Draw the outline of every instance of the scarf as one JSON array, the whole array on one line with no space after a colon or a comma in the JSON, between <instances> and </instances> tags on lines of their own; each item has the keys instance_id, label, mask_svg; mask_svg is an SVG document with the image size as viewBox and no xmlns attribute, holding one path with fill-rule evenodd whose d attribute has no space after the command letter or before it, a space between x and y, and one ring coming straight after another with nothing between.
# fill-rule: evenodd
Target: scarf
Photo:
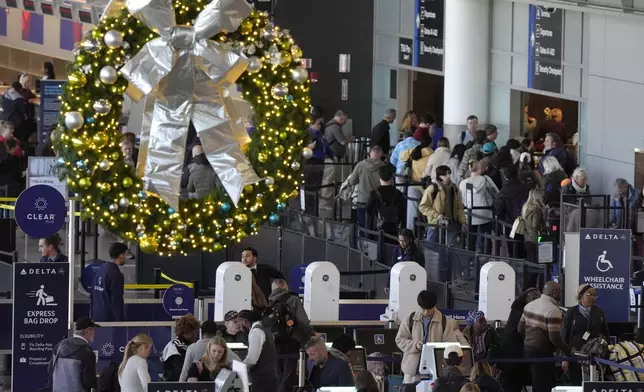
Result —
<instances>
[{"instance_id":1,"label":"scarf","mask_svg":"<svg viewBox=\"0 0 644 392\"><path fill-rule=\"evenodd\" d=\"M581 305L578 306L578 307L581 314L588 320L590 320L591 315L591 311L592 307L590 307L586 308Z\"/></svg>"},{"instance_id":2,"label":"scarf","mask_svg":"<svg viewBox=\"0 0 644 392\"><path fill-rule=\"evenodd\" d=\"M588 193L588 185L585 185L583 188L578 185L573 179L571 182L571 183L573 187L577 193Z\"/></svg>"},{"instance_id":3,"label":"scarf","mask_svg":"<svg viewBox=\"0 0 644 392\"><path fill-rule=\"evenodd\" d=\"M173 344L177 349L180 355L185 356L186 350L187 352L188 345L185 344L179 337L175 337L172 342Z\"/></svg>"}]
</instances>

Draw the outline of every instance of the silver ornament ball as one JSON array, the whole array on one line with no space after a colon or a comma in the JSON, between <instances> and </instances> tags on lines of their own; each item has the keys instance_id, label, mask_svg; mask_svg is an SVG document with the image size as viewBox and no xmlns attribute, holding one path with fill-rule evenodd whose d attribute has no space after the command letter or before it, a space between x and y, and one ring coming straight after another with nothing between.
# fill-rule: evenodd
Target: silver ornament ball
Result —
<instances>
[{"instance_id":1,"label":"silver ornament ball","mask_svg":"<svg viewBox=\"0 0 644 392\"><path fill-rule=\"evenodd\" d=\"M249 62L247 70L250 73L256 73L260 71L262 67L262 59L256 56L252 56L248 58Z\"/></svg>"},{"instance_id":2,"label":"silver ornament ball","mask_svg":"<svg viewBox=\"0 0 644 392\"><path fill-rule=\"evenodd\" d=\"M254 206L251 206L249 210L250 210L251 213L256 213L258 209L257 205L252 205Z\"/></svg>"},{"instance_id":3,"label":"silver ornament ball","mask_svg":"<svg viewBox=\"0 0 644 392\"><path fill-rule=\"evenodd\" d=\"M277 83L272 89L272 93L273 97L278 98L283 98L287 96L288 94L288 86L284 83Z\"/></svg>"},{"instance_id":4,"label":"silver ornament ball","mask_svg":"<svg viewBox=\"0 0 644 392\"><path fill-rule=\"evenodd\" d=\"M84 122L84 119L82 114L76 111L72 111L65 114L65 120L64 118L65 125L68 129L75 130L79 129L83 126Z\"/></svg>"},{"instance_id":5,"label":"silver ornament ball","mask_svg":"<svg viewBox=\"0 0 644 392\"><path fill-rule=\"evenodd\" d=\"M275 182L274 177L271 176L267 176L265 179L265 181L266 185L270 186L274 185Z\"/></svg>"},{"instance_id":6,"label":"silver ornament ball","mask_svg":"<svg viewBox=\"0 0 644 392\"><path fill-rule=\"evenodd\" d=\"M102 160L99 164L99 168L103 171L105 171L109 170L110 166L111 166L109 161L105 159L106 160Z\"/></svg>"},{"instance_id":7,"label":"silver ornament ball","mask_svg":"<svg viewBox=\"0 0 644 392\"><path fill-rule=\"evenodd\" d=\"M298 170L299 170L301 166L299 162L296 161L292 163L291 166L292 169L297 171Z\"/></svg>"},{"instance_id":8,"label":"silver ornament ball","mask_svg":"<svg viewBox=\"0 0 644 392\"><path fill-rule=\"evenodd\" d=\"M313 152L311 148L307 147L305 147L302 152L302 154L303 158L307 159L307 160L311 158L313 154Z\"/></svg>"},{"instance_id":9,"label":"silver ornament ball","mask_svg":"<svg viewBox=\"0 0 644 392\"><path fill-rule=\"evenodd\" d=\"M124 197L122 197L119 201L118 203L120 207L124 208L128 208L130 204L130 202L128 198Z\"/></svg>"},{"instance_id":10,"label":"silver ornament ball","mask_svg":"<svg viewBox=\"0 0 644 392\"><path fill-rule=\"evenodd\" d=\"M100 70L99 77L101 81L101 82L105 84L110 85L114 84L118 79L118 73L116 69L112 66L105 66Z\"/></svg>"},{"instance_id":11,"label":"silver ornament ball","mask_svg":"<svg viewBox=\"0 0 644 392\"><path fill-rule=\"evenodd\" d=\"M137 224L136 230L137 232L141 232L145 231L146 227L143 225L139 224L138 226Z\"/></svg>"},{"instance_id":12,"label":"silver ornament ball","mask_svg":"<svg viewBox=\"0 0 644 392\"><path fill-rule=\"evenodd\" d=\"M83 41L82 41L81 45L80 45L82 49L91 54L95 54L100 50L100 46L101 46L99 41L93 38L90 38Z\"/></svg>"},{"instance_id":13,"label":"silver ornament ball","mask_svg":"<svg viewBox=\"0 0 644 392\"><path fill-rule=\"evenodd\" d=\"M277 32L275 28L272 24L268 24L264 29L262 33L263 38L269 41L271 41L277 36Z\"/></svg>"},{"instance_id":14,"label":"silver ornament ball","mask_svg":"<svg viewBox=\"0 0 644 392\"><path fill-rule=\"evenodd\" d=\"M106 99L99 99L93 103L93 108L96 113L101 114L106 114L110 112L112 107L111 103Z\"/></svg>"},{"instance_id":15,"label":"silver ornament ball","mask_svg":"<svg viewBox=\"0 0 644 392\"><path fill-rule=\"evenodd\" d=\"M298 67L293 70L291 75L293 80L298 83L303 83L307 81L309 77L308 70L302 67Z\"/></svg>"},{"instance_id":16,"label":"silver ornament ball","mask_svg":"<svg viewBox=\"0 0 644 392\"><path fill-rule=\"evenodd\" d=\"M117 212L119 207L118 206L117 204L112 204L109 206L109 210L114 213L115 212Z\"/></svg>"},{"instance_id":17,"label":"silver ornament ball","mask_svg":"<svg viewBox=\"0 0 644 392\"><path fill-rule=\"evenodd\" d=\"M104 41L105 43L108 48L115 49L119 47L123 44L123 35L120 31L114 30L110 30L105 33L104 37Z\"/></svg>"}]
</instances>

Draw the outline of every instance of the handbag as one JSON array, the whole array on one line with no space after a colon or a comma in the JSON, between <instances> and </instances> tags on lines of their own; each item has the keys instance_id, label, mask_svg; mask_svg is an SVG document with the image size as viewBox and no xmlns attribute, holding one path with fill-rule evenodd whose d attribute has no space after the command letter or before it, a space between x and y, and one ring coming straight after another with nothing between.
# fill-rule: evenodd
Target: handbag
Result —
<instances>
[{"instance_id":1,"label":"handbag","mask_svg":"<svg viewBox=\"0 0 644 392\"><path fill-rule=\"evenodd\" d=\"M522 216L518 216L513 223L512 229L509 235L510 238L514 239L517 234L522 235L526 234L525 225L525 221Z\"/></svg>"}]
</instances>

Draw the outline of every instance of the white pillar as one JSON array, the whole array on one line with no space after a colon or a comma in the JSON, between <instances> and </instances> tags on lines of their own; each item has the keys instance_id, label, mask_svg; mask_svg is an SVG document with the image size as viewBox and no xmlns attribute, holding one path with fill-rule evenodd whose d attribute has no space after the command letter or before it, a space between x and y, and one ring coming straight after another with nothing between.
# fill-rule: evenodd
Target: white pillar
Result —
<instances>
[{"instance_id":1,"label":"white pillar","mask_svg":"<svg viewBox=\"0 0 644 392\"><path fill-rule=\"evenodd\" d=\"M490 74L489 76L491 0L445 0L445 32L444 121L445 135L453 142L459 139L460 134L465 128L467 116L474 114L479 118L479 123L488 122Z\"/></svg>"}]
</instances>

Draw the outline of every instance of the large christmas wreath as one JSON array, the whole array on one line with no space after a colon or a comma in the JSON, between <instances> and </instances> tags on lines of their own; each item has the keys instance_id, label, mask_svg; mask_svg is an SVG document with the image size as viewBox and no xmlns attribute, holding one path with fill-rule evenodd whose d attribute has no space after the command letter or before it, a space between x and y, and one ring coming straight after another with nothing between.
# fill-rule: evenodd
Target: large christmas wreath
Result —
<instances>
[{"instance_id":1,"label":"large christmas wreath","mask_svg":"<svg viewBox=\"0 0 644 392\"><path fill-rule=\"evenodd\" d=\"M140 0L125 4L113 0L101 21L80 44L68 74L69 80L62 97L61 122L51 136L55 149L60 155L60 175L66 177L70 189L81 200L83 215L100 223L107 229L128 240L138 240L143 251L168 255L198 250L217 251L256 232L263 222L278 223L278 213L286 208L287 199L295 195L301 179L302 160L310 155L306 118L310 106L308 74L301 64L302 53L288 31L273 25L267 14L251 10L244 0ZM251 103L256 127L247 144L238 144L235 138L220 131L199 133L200 137L211 140L215 155L206 154L213 167L223 165L235 154L226 151L238 150L241 162L245 161L255 181L236 184L241 191L233 198L228 188L218 186L207 196L199 200L177 198L176 207L148 187L140 162L138 169L123 159L119 122L122 116L123 95L135 84L140 90L143 83L133 83L138 66L139 78L145 78L163 68L158 66L145 69L139 55L147 49L149 58L162 57L167 49L176 60L187 50L201 56L193 63L210 73L203 86L216 88L221 102ZM147 98L172 84L182 86L182 73L166 70L168 74L155 86L141 93ZM217 112L229 129L238 128L241 122L223 103ZM223 83L227 81L241 91L242 99L232 99ZM150 142L148 154L164 153L166 146ZM227 62L240 72L224 75L219 62ZM196 109L185 125L201 123ZM165 105L172 99L159 94L155 99ZM240 167L234 161L226 174ZM210 109L201 107L202 113L209 116ZM216 125L211 122L199 126L206 128ZM213 98L193 96L195 101ZM222 183L227 176L217 172ZM150 137L156 132L153 120ZM175 47L158 50L164 44Z\"/></svg>"}]
</instances>

